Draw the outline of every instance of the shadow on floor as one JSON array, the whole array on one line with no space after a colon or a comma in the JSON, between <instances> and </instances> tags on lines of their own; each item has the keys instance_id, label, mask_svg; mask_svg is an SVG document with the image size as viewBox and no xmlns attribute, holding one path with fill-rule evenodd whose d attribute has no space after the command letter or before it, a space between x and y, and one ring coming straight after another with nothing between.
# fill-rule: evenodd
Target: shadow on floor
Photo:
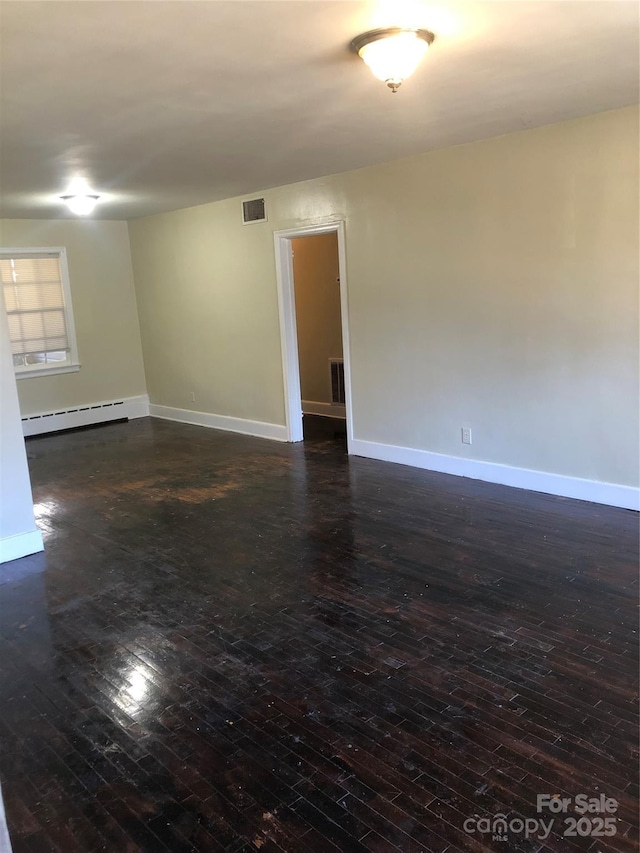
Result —
<instances>
[{"instance_id":1,"label":"shadow on floor","mask_svg":"<svg viewBox=\"0 0 640 853\"><path fill-rule=\"evenodd\" d=\"M305 414L303 417L303 433L305 442L334 442L343 446L345 454L347 449L346 436L346 422L344 419Z\"/></svg>"}]
</instances>

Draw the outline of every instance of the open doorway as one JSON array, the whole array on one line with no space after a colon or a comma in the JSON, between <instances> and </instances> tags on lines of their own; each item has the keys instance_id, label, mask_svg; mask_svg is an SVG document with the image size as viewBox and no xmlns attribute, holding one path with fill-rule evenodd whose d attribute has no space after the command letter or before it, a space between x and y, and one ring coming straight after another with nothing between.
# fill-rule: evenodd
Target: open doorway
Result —
<instances>
[{"instance_id":1,"label":"open doorway","mask_svg":"<svg viewBox=\"0 0 640 853\"><path fill-rule=\"evenodd\" d=\"M346 445L346 412L344 386L344 369L341 316L338 243L336 231L300 237L291 239L298 353L303 419L303 440L335 440Z\"/></svg>"},{"instance_id":2,"label":"open doorway","mask_svg":"<svg viewBox=\"0 0 640 853\"><path fill-rule=\"evenodd\" d=\"M325 438L345 441L348 452L353 434L351 412L349 342L344 235L343 222L275 232L275 240L288 440L295 442L305 439Z\"/></svg>"}]
</instances>

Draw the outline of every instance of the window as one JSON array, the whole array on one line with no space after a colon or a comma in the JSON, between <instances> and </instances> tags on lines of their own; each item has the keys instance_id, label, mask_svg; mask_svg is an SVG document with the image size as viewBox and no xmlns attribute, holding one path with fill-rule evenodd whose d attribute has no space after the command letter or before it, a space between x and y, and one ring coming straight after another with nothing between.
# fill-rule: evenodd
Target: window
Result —
<instances>
[{"instance_id":1,"label":"window","mask_svg":"<svg viewBox=\"0 0 640 853\"><path fill-rule=\"evenodd\" d=\"M14 366L17 377L65 372L79 369L67 270L65 249L46 249L0 250L0 276L4 294Z\"/></svg>"}]
</instances>

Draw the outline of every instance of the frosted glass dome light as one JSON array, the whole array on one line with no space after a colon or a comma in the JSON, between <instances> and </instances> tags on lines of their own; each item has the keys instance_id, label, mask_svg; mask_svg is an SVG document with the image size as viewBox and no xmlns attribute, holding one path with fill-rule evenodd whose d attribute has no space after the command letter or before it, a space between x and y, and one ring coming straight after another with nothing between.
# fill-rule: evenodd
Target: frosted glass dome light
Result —
<instances>
[{"instance_id":1,"label":"frosted glass dome light","mask_svg":"<svg viewBox=\"0 0 640 853\"><path fill-rule=\"evenodd\" d=\"M99 199L99 195L93 194L74 194L72 195L65 195L60 197L67 205L72 212L80 216L89 215L93 212Z\"/></svg>"},{"instance_id":2,"label":"frosted glass dome light","mask_svg":"<svg viewBox=\"0 0 640 853\"><path fill-rule=\"evenodd\" d=\"M414 73L434 39L434 34L427 30L398 28L389 28L370 31L355 38L351 44L352 49L360 56L377 78L385 83L395 93L403 81Z\"/></svg>"}]
</instances>

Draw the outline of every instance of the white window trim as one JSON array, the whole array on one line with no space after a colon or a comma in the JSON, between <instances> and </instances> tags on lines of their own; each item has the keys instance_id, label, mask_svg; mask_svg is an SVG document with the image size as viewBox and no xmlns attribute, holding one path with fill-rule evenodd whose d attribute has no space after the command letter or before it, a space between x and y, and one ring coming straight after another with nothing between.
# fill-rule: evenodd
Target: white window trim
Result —
<instances>
[{"instance_id":1,"label":"white window trim","mask_svg":"<svg viewBox=\"0 0 640 853\"><path fill-rule=\"evenodd\" d=\"M14 367L16 380L31 378L37 376L62 374L67 373L78 372L81 367L81 363L67 363L63 365L50 364L50 365L29 366L23 367L20 366Z\"/></svg>"},{"instance_id":2,"label":"white window trim","mask_svg":"<svg viewBox=\"0 0 640 853\"><path fill-rule=\"evenodd\" d=\"M66 248L54 246L39 247L24 246L20 247L0 247L0 258L18 257L22 255L57 255L59 260L65 308L65 315L69 348L69 362L62 365L54 364L33 366L14 367L15 376L17 380L39 376L69 373L79 371L81 366L79 362L69 275Z\"/></svg>"}]
</instances>

